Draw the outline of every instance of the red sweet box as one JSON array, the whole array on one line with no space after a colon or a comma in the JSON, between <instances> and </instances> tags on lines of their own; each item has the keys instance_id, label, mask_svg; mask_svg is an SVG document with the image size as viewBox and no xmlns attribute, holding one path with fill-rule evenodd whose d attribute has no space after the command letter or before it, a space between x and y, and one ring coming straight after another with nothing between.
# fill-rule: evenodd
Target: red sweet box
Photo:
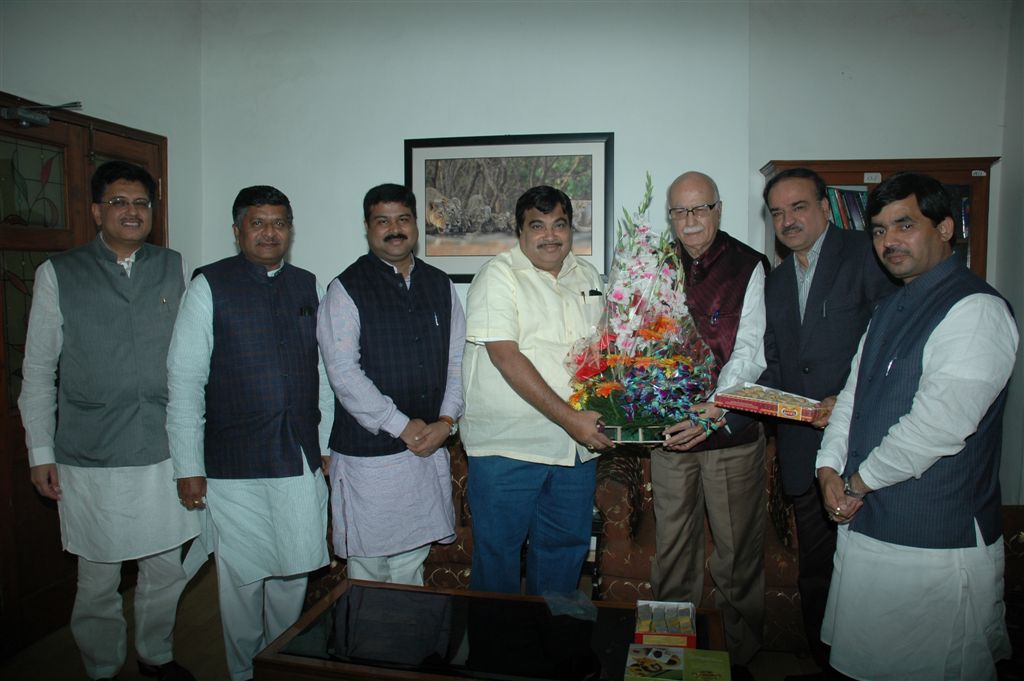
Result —
<instances>
[{"instance_id":1,"label":"red sweet box","mask_svg":"<svg viewBox=\"0 0 1024 681\"><path fill-rule=\"evenodd\" d=\"M812 421L824 412L818 406L819 402L810 398L746 382L717 392L714 401L717 406L730 409L750 412L788 419L808 422Z\"/></svg>"}]
</instances>

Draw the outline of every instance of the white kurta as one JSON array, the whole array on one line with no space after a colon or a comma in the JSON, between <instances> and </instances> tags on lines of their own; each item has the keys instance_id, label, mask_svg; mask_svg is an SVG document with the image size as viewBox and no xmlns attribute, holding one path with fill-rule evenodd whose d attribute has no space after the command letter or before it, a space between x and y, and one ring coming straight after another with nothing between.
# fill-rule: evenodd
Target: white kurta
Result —
<instances>
[{"instance_id":1,"label":"white kurta","mask_svg":"<svg viewBox=\"0 0 1024 681\"><path fill-rule=\"evenodd\" d=\"M442 447L429 456L420 457L408 450L391 455L372 457L350 456L342 452L332 452L331 473L334 553L342 558L393 556L434 542L451 543L455 538L448 450ZM360 362L360 319L357 307L339 280L331 281L319 311L317 334L329 378L339 401L351 416L370 433L386 432L397 438L410 421L410 416L401 412L390 397L383 394L363 372ZM465 315L453 286L450 290L451 314L446 385L439 412L458 420L463 411L461 368L465 336ZM407 287L412 284L411 277L406 277Z\"/></svg>"},{"instance_id":2,"label":"white kurta","mask_svg":"<svg viewBox=\"0 0 1024 681\"><path fill-rule=\"evenodd\" d=\"M170 459L152 465L98 468L58 464L57 469L63 496L58 504L63 549L94 562L117 562L160 553L181 545L199 533L199 523L178 502ZM25 348L22 391L18 402L25 428L31 466L55 463L53 442L56 426L56 372L63 345L63 315L60 309L58 282L51 261L46 261L37 268ZM122 264L130 275L134 254Z\"/></svg>"},{"instance_id":3,"label":"white kurta","mask_svg":"<svg viewBox=\"0 0 1024 681\"><path fill-rule=\"evenodd\" d=\"M274 576L299 575L327 565L326 522L327 485L320 470L312 471L304 464L302 476L274 479L208 479L208 509L211 522L207 531L214 535L202 537L206 546L229 561L243 584ZM212 292L206 279L200 274L192 282L181 304L168 356L168 432L175 477L205 477L204 447L205 393L214 341ZM321 361L320 366L320 445L325 453L333 416L333 397Z\"/></svg>"},{"instance_id":4,"label":"white kurta","mask_svg":"<svg viewBox=\"0 0 1024 681\"><path fill-rule=\"evenodd\" d=\"M995 661L1011 656L1003 599L1004 552L1001 539L985 548L977 531L979 546L960 549L922 549L883 542L840 526L834 568L821 639L832 646L830 664L845 675L863 681L936 681L940 680L981 681L996 678Z\"/></svg>"}]
</instances>

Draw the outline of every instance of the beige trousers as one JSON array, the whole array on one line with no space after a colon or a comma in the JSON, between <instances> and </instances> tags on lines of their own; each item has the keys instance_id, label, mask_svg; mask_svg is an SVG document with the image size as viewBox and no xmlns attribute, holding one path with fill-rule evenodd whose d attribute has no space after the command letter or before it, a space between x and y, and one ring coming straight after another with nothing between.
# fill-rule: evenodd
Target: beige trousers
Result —
<instances>
[{"instance_id":1,"label":"beige trousers","mask_svg":"<svg viewBox=\"0 0 1024 681\"><path fill-rule=\"evenodd\" d=\"M765 476L765 441L762 434L755 442L728 448L690 453L653 449L651 453L657 550L652 572L652 586L658 600L689 601L699 605L703 590L705 554L705 511L712 534L713 548L708 563L715 590L715 605L722 612L732 664L746 664L761 646L764 617L764 535L766 523Z\"/></svg>"}]
</instances>

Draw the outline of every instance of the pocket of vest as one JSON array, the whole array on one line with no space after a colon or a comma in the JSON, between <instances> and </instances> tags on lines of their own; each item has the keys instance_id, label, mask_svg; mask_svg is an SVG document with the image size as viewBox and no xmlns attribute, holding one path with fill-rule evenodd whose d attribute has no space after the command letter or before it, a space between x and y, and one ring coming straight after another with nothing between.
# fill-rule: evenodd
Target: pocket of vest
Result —
<instances>
[{"instance_id":1,"label":"pocket of vest","mask_svg":"<svg viewBox=\"0 0 1024 681\"><path fill-rule=\"evenodd\" d=\"M94 402L70 399L66 399L67 404L83 410L96 410L106 407L106 403Z\"/></svg>"}]
</instances>

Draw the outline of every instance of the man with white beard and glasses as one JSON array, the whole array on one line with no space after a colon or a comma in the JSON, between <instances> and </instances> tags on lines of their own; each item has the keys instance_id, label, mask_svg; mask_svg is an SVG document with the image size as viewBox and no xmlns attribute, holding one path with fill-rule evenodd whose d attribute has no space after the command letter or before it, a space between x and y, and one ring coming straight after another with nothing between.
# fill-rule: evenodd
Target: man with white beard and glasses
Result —
<instances>
[{"instance_id":1,"label":"man with white beard and glasses","mask_svg":"<svg viewBox=\"0 0 1024 681\"><path fill-rule=\"evenodd\" d=\"M665 429L666 440L651 452L657 551L652 571L652 585L658 600L701 602L705 561L704 519L706 513L713 538L713 551L709 559L717 607L722 610L730 656L736 666L732 677L738 681L750 675L745 666L761 646L764 613L765 443L760 423L745 415L724 411L710 403L694 405L697 412L721 425L709 436L701 425L686 421ZM714 354L718 388L727 388L746 381L755 382L765 368L763 341L765 326L764 287L767 258L720 230L722 203L715 182L705 174L691 171L680 175L669 188L667 212L673 226L684 273L687 304L698 331Z\"/></svg>"}]
</instances>

